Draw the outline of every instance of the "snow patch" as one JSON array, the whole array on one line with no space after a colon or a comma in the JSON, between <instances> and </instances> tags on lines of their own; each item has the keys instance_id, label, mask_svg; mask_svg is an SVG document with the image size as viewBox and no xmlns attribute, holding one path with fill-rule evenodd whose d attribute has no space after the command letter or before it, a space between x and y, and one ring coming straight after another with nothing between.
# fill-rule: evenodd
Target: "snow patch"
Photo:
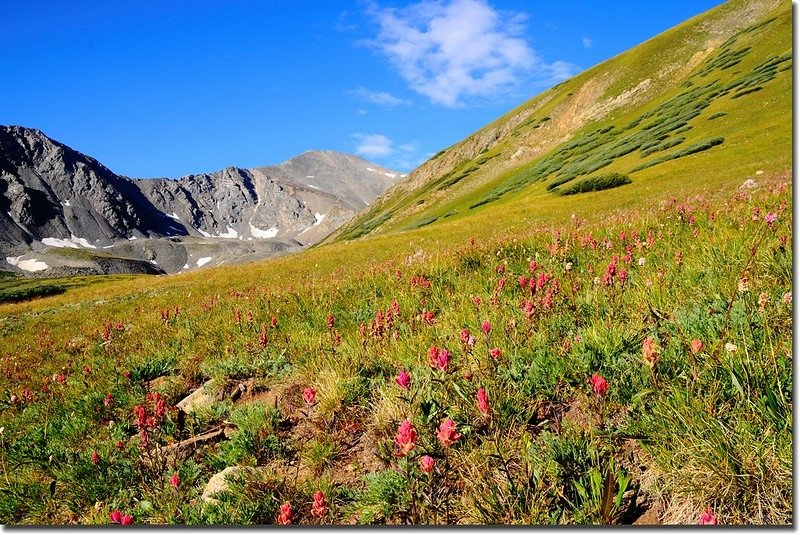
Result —
<instances>
[{"instance_id":1,"label":"snow patch","mask_svg":"<svg viewBox=\"0 0 800 535\"><path fill-rule=\"evenodd\" d=\"M23 257L6 257L6 261L11 265L18 267L24 270L33 272L45 270L49 267L45 262L39 261L36 259L20 260Z\"/></svg>"},{"instance_id":2,"label":"snow patch","mask_svg":"<svg viewBox=\"0 0 800 535\"><path fill-rule=\"evenodd\" d=\"M276 227L272 227L266 230L260 229L250 224L251 233L254 237L259 238L272 238L276 237L280 230Z\"/></svg>"},{"instance_id":3,"label":"snow patch","mask_svg":"<svg viewBox=\"0 0 800 535\"><path fill-rule=\"evenodd\" d=\"M189 269L189 265L187 264L185 264L182 269L184 270Z\"/></svg>"},{"instance_id":4,"label":"snow patch","mask_svg":"<svg viewBox=\"0 0 800 535\"><path fill-rule=\"evenodd\" d=\"M320 190L320 188L316 186L309 184L308 183L307 187L315 189Z\"/></svg>"},{"instance_id":5,"label":"snow patch","mask_svg":"<svg viewBox=\"0 0 800 535\"><path fill-rule=\"evenodd\" d=\"M198 228L199 229L196 229L201 235L208 238L212 237L212 235L208 233L203 230Z\"/></svg>"},{"instance_id":6,"label":"snow patch","mask_svg":"<svg viewBox=\"0 0 800 535\"><path fill-rule=\"evenodd\" d=\"M228 225L226 233L220 233L218 237L223 238L225 238L234 239L238 237L238 232L233 228L229 226Z\"/></svg>"},{"instance_id":7,"label":"snow patch","mask_svg":"<svg viewBox=\"0 0 800 535\"><path fill-rule=\"evenodd\" d=\"M171 218L175 220L180 220L179 216L174 212L171 214L167 214L166 213L167 217Z\"/></svg>"},{"instance_id":8,"label":"snow patch","mask_svg":"<svg viewBox=\"0 0 800 535\"><path fill-rule=\"evenodd\" d=\"M396 178L398 174L385 172L383 174L388 177L392 179Z\"/></svg>"},{"instance_id":9,"label":"snow patch","mask_svg":"<svg viewBox=\"0 0 800 535\"><path fill-rule=\"evenodd\" d=\"M135 236L131 236L129 239L128 237L129 241L133 241L137 239L137 237Z\"/></svg>"},{"instance_id":10,"label":"snow patch","mask_svg":"<svg viewBox=\"0 0 800 535\"><path fill-rule=\"evenodd\" d=\"M85 238L81 238L71 235L70 239L60 239L51 237L42 239L42 243L47 246L67 248L74 248L76 249L82 247L96 249L96 246L92 245Z\"/></svg>"},{"instance_id":11,"label":"snow patch","mask_svg":"<svg viewBox=\"0 0 800 535\"><path fill-rule=\"evenodd\" d=\"M326 214L319 214L318 212L316 213L315 214L315 218L316 220L313 226L318 226L323 220Z\"/></svg>"},{"instance_id":12,"label":"snow patch","mask_svg":"<svg viewBox=\"0 0 800 535\"><path fill-rule=\"evenodd\" d=\"M71 207L70 202L69 200L64 200L66 201L62 201L63 206L66 207Z\"/></svg>"},{"instance_id":13,"label":"snow patch","mask_svg":"<svg viewBox=\"0 0 800 535\"><path fill-rule=\"evenodd\" d=\"M314 176L312 175L307 175L307 178L314 178Z\"/></svg>"},{"instance_id":14,"label":"snow patch","mask_svg":"<svg viewBox=\"0 0 800 535\"><path fill-rule=\"evenodd\" d=\"M199 259L196 261L197 267L201 267L206 264L212 260L212 257L203 257Z\"/></svg>"},{"instance_id":15,"label":"snow patch","mask_svg":"<svg viewBox=\"0 0 800 535\"><path fill-rule=\"evenodd\" d=\"M366 167L367 170L371 172L378 172L377 170L371 167Z\"/></svg>"}]
</instances>

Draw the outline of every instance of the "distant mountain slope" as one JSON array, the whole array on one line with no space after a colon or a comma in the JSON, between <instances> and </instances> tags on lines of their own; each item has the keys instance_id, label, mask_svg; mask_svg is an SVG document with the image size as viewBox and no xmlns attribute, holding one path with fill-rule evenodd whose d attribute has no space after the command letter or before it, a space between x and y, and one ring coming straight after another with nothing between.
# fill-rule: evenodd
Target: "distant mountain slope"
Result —
<instances>
[{"instance_id":1,"label":"distant mountain slope","mask_svg":"<svg viewBox=\"0 0 800 535\"><path fill-rule=\"evenodd\" d=\"M177 180L159 179L131 179L119 176L94 159L53 140L37 130L16 126L0 126L0 260L13 267L25 266L26 255L48 256L50 263L72 268L60 261L64 251L53 253L52 248L83 249L82 262L94 255L139 260L160 266L169 272L201 265L216 257L215 264L277 254L317 242L370 203L400 178L399 174L354 156L328 151L310 151L277 166L246 169L231 167L214 173L185 176ZM201 244L205 254L192 263L192 250ZM170 237L170 245L152 241Z\"/></svg>"},{"instance_id":2,"label":"distant mountain slope","mask_svg":"<svg viewBox=\"0 0 800 535\"><path fill-rule=\"evenodd\" d=\"M471 219L484 211L491 211L498 227L508 226L512 219L538 208L547 210L557 195L595 195L600 203L607 192L584 193L609 186L627 188L626 196L643 196L670 189L677 193L686 180L706 181L710 184L735 180L764 167L777 169L791 165L792 97L792 3L774 0L733 0L692 19L541 94L427 161L386 193L374 205L327 239L344 240L453 222L462 229L474 228Z\"/></svg>"}]
</instances>

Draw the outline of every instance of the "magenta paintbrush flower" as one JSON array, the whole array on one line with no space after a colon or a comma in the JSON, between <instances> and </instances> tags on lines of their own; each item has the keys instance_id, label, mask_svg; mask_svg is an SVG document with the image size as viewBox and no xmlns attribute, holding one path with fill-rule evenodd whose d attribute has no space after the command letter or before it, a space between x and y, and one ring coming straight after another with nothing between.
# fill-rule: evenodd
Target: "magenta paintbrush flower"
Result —
<instances>
[{"instance_id":1,"label":"magenta paintbrush flower","mask_svg":"<svg viewBox=\"0 0 800 535\"><path fill-rule=\"evenodd\" d=\"M411 376L404 370L399 372L396 379L396 383L403 389L408 390L410 386L411 380Z\"/></svg>"},{"instance_id":2,"label":"magenta paintbrush flower","mask_svg":"<svg viewBox=\"0 0 800 535\"><path fill-rule=\"evenodd\" d=\"M601 376L597 374L593 374L590 379L590 383L595 394L603 398L606 394L608 389L608 384L606 380Z\"/></svg>"},{"instance_id":3,"label":"magenta paintbrush flower","mask_svg":"<svg viewBox=\"0 0 800 535\"><path fill-rule=\"evenodd\" d=\"M395 443L399 446L400 450L396 455L402 457L407 455L416 445L417 434L411 422L406 419L400 425L397 433L395 437Z\"/></svg>"},{"instance_id":4,"label":"magenta paintbrush flower","mask_svg":"<svg viewBox=\"0 0 800 535\"><path fill-rule=\"evenodd\" d=\"M485 416L489 416L490 412L490 406L487 393L484 388L479 388L477 392L476 399L477 397L476 403L478 410Z\"/></svg>"},{"instance_id":5,"label":"magenta paintbrush flower","mask_svg":"<svg viewBox=\"0 0 800 535\"><path fill-rule=\"evenodd\" d=\"M455 423L451 418L446 418L441 424L437 434L437 438L444 447L449 447L460 439L460 434L457 432Z\"/></svg>"}]
</instances>

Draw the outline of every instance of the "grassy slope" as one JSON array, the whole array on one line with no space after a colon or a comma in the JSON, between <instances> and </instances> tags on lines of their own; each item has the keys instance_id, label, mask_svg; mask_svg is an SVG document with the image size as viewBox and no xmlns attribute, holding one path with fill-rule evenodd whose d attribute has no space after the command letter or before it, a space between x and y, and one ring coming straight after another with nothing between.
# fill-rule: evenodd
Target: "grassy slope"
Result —
<instances>
[{"instance_id":1,"label":"grassy slope","mask_svg":"<svg viewBox=\"0 0 800 535\"><path fill-rule=\"evenodd\" d=\"M610 454L645 504L667 522L694 522L703 508L712 507L723 522L786 522L791 516L791 309L780 300L791 287L791 251L781 246L780 235L791 234L791 196L780 173L790 165L790 78L785 71L760 91L732 101L718 99L693 120L685 144L710 136L725 136L724 145L632 174L634 183L614 190L563 197L547 193L542 182L470 211L468 206L518 171L461 180L458 192L421 212L398 217L368 239L329 244L283 259L167 277L77 278L64 294L0 307L3 456L0 460L0 522L105 522L114 507L133 512L137 522L273 522L280 502L291 500L302 522L313 520L308 511L314 489L323 488L331 501L331 521L523 522L544 523L604 522L597 493L579 491L604 471ZM255 377L257 389L286 391L279 406L285 425L261 416L270 406L226 402L186 423L195 434L228 419L239 426L237 438L203 450L178 466L153 467L144 462L131 421L133 405L144 404L150 378L163 374L171 379L159 388L170 404L207 377L221 382ZM434 494L424 494L427 477L412 469L410 488L397 458L381 462L403 417L411 417L421 436L417 450L438 456ZM249 483L213 508L196 500L211 474L229 464L277 465L274 474ZM533 257L562 284L552 311L527 317L518 304L529 296L515 285ZM619 231L654 234L653 246L634 246L628 287L593 285L614 256L624 257ZM787 7L738 67L742 74L768 57L784 52L790 18ZM593 425L587 377L596 371L609 379L605 434ZM359 329L397 299L401 312L388 336L360 336ZM580 129L587 133L607 124L624 125L681 91L673 86L650 103ZM428 369L426 351L433 344L450 348L457 373L444 379ZM463 438L453 450L438 447L434 431L445 414L455 419ZM641 343L648 336L656 340L662 357L654 375L641 362ZM317 389L319 402L309 418L298 412L299 390L310 383ZM488 390L494 411L489 426L475 410L474 395L479 384ZM403 367L414 377L413 400L400 400L392 378ZM491 340L505 355L495 367L479 326L484 319L494 324ZM172 411L152 443L168 443L181 437ZM758 169L766 170L754 195L730 193ZM412 231L396 232L414 221L456 209L459 214ZM477 349L466 354L458 347L462 327L478 337ZM614 521L631 521L636 507L627 498L612 514ZM633 153L601 171L629 170L640 158ZM274 315L280 322L260 348L259 330ZM632 73L604 90L611 95L635 83ZM590 72L557 88L563 100ZM702 340L706 348L693 358L686 347L692 337ZM343 341L338 346L325 325L330 312ZM432 282L430 290L409 282L412 275L422 275ZM184 481L178 493L166 481L176 470ZM554 231L574 237L553 250ZM538 119L558 105L557 97L535 112ZM763 214L779 213L775 228L764 225ZM750 283L747 293L734 291L744 274ZM425 310L436 311L432 326L421 320ZM483 154L508 150L516 137ZM612 248L592 248L585 235ZM101 403L107 391L114 395L111 408ZM677 43L682 39L680 27L667 35ZM723 108L729 114L710 121L707 117ZM88 461L93 450L101 455L97 466ZM723 351L725 342L737 345L736 353ZM611 62L638 62L625 54ZM645 45L659 52L658 38ZM35 399L20 400L27 388ZM685 203L661 203L673 196ZM504 276L507 289L495 289ZM461 376L472 370L473 383Z\"/></svg>"},{"instance_id":2,"label":"grassy slope","mask_svg":"<svg viewBox=\"0 0 800 535\"><path fill-rule=\"evenodd\" d=\"M486 127L486 131L496 130L530 109L536 110L532 117L496 141L487 152L476 151L468 161L457 159L455 168L431 177L425 185L408 193L399 187L389 192L369 211L344 228L339 236L352 236L369 227L368 222L388 218L375 232L389 232L437 222L455 222L461 228L479 228L488 217L501 228L517 224L526 206L549 216L570 210L585 213L597 205L597 197L556 199L544 189L549 181L539 183L475 209L469 207L498 187L513 181L538 162L544 154L525 163L510 158L521 145L520 132L530 132L543 117L551 117L548 123L567 122L576 111L569 103L585 107L619 95L645 79L658 80L651 84L649 98L643 103L631 102L615 110L609 115L565 133L564 129L539 127L524 144L558 147L583 134L611 126L619 130L687 90L715 81L722 87L744 77L754 68L770 58L791 52L791 11L787 3L742 30L727 50L752 47L738 65L722 70L718 68L700 77L704 63L689 71L678 68L709 44L717 46L704 59L710 61L725 53L721 38L713 39L697 27L702 24L726 36L720 25L730 24L729 11L738 12L746 2L733 2L677 27L552 89ZM791 164L791 123L786 116L774 110L788 110L791 106L791 70L782 70L773 80L763 83L761 91L733 99L732 93L714 98L698 117L689 120L690 130L680 134L685 140L670 152L712 137L724 137L725 143L706 152L668 162L631 174L634 183L613 195L613 203L619 206L686 187L684 176L702 174L704 183L692 185L699 189L736 181L760 169L781 169ZM643 158L638 150L616 160L599 172L628 172L638 164L658 155ZM610 76L614 81L592 100L585 102L581 92ZM437 195L432 192L442 183L477 165L477 170ZM499 174L492 165L502 160L516 161L515 166ZM656 77L666 67L676 73L660 80ZM624 134L640 132L650 119ZM707 119L720 112L728 114L712 120ZM477 164L488 156L493 156L482 166ZM789 60L778 67L783 68L792 65ZM760 27L760 22L776 19Z\"/></svg>"}]
</instances>

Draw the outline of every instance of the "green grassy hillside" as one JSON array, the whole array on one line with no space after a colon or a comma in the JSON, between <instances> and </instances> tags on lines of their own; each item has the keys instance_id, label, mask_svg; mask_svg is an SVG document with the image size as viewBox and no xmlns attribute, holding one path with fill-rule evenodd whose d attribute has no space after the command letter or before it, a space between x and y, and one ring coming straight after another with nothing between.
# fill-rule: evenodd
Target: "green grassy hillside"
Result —
<instances>
[{"instance_id":1,"label":"green grassy hillside","mask_svg":"<svg viewBox=\"0 0 800 535\"><path fill-rule=\"evenodd\" d=\"M791 5L736 1L702 15L541 95L433 158L329 242L283 259L164 276L93 277L32 282L0 277L0 522L6 524L546 524L786 524L791 523L793 449L791 75ZM180 401L203 385L195 410ZM210 491L222 472L231 476L227 487Z\"/></svg>"},{"instance_id":2,"label":"green grassy hillside","mask_svg":"<svg viewBox=\"0 0 800 535\"><path fill-rule=\"evenodd\" d=\"M546 92L427 162L384 196L373 207L340 231L333 239L346 240L372 234L412 229L455 220L460 228L470 228L489 217L500 228L515 224L525 209L550 214L552 206L584 212L607 198L617 206L687 187L685 176L702 174L702 188L738 181L760 169L782 169L791 163L792 17L790 3L734 1L685 23ZM557 195L580 189L595 178L612 173L623 174L632 182L621 191L590 196L587 204L577 198L559 199Z\"/></svg>"}]
</instances>

